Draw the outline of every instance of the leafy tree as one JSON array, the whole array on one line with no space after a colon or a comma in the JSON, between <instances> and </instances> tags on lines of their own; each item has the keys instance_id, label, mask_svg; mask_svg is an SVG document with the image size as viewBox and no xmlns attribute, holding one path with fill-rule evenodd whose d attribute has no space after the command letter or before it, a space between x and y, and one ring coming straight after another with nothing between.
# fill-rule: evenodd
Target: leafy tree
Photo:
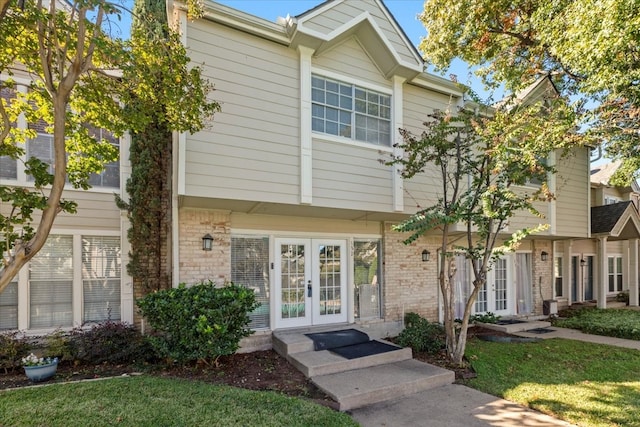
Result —
<instances>
[{"instance_id":1,"label":"leafy tree","mask_svg":"<svg viewBox=\"0 0 640 427\"><path fill-rule=\"evenodd\" d=\"M132 99L132 108L146 108L153 120L143 128L131 133L130 159L132 171L126 185L128 202L117 196L118 207L127 210L130 223L128 238L131 244L130 260L127 269L133 279L134 289L141 295L152 289L157 290L170 287L169 258L170 225L171 221L172 145L172 129L166 119L166 107L161 101L147 106L145 100ZM161 43L170 37L165 4L164 0L135 0L132 38L141 38L143 42ZM156 79L152 87L162 87L165 76L162 70L147 69L150 79Z\"/></svg>"},{"instance_id":2,"label":"leafy tree","mask_svg":"<svg viewBox=\"0 0 640 427\"><path fill-rule=\"evenodd\" d=\"M436 228L441 237L439 252L439 286L443 296L444 324L448 357L459 366L463 363L469 319L478 293L486 283L487 275L495 260L505 252L514 249L522 239L547 227L543 224L532 228L517 230L509 237L505 232L511 218L526 212L542 217L535 204L554 198L546 183L548 174L555 172L555 167L539 161L555 150L564 153L564 148L574 144L576 136L571 132L575 125L575 115L566 103L556 99L529 105L504 106L496 111L479 113L464 110L451 114L436 111L428 116L424 130L419 137L402 129L403 142L396 145L405 153L393 159L389 164L400 164L402 177L408 180L432 167L439 172L440 197L432 205L422 209L405 221L394 227L396 231L411 233L404 243L408 244ZM464 304L464 315L459 326L455 320L455 291L453 283L456 272L455 255L463 254L469 260L473 275L471 292ZM542 182L540 188L532 192L525 191L523 187L531 178ZM461 225L467 230L463 237L453 234L452 226ZM545 124L551 119L563 124L563 128L550 128Z\"/></svg>"},{"instance_id":3,"label":"leafy tree","mask_svg":"<svg viewBox=\"0 0 640 427\"><path fill-rule=\"evenodd\" d=\"M0 217L0 253L4 253L0 273L0 293L15 275L44 245L56 217L61 212L75 213L76 202L61 199L66 180L75 188L87 189L90 174L100 172L104 164L116 160L118 154L110 144L96 139L91 129L105 129L118 136L128 130L135 132L148 126L156 118L148 106L163 104L166 124L171 130L192 132L200 130L218 108L218 104L207 99L212 86L201 78L200 67L188 68L189 60L177 34L170 32L161 42L140 36L134 31L129 41L111 37L105 29L123 13L123 9L102 0L85 0L64 4L64 9L58 9L59 2L51 1L45 9L42 0L0 2L0 38L4 41L0 47L0 71L7 76L0 84L4 95L0 107L0 154L19 161L24 153L24 141L35 136L33 129L22 129L14 125L21 115L30 124L37 124L53 135L54 159L52 174L48 165L33 157L25 161L26 171L33 179L33 188L0 187L0 201L9 203L10 209ZM16 91L13 75L27 75L31 82L26 93ZM36 227L31 226L34 213L42 212Z\"/></svg>"},{"instance_id":4,"label":"leafy tree","mask_svg":"<svg viewBox=\"0 0 640 427\"><path fill-rule=\"evenodd\" d=\"M592 106L582 120L588 125L593 136L605 141L608 154L624 161L618 177L619 183L629 182L640 167L640 149L637 144L640 125L640 2L633 0L566 0L534 2L527 0L476 0L442 1L428 0L420 18L429 32L419 45L427 60L441 70L445 70L456 56L471 64L479 66L478 73L491 85L503 83L507 90L515 92L544 75L551 75L562 95L581 98Z\"/></svg>"}]
</instances>

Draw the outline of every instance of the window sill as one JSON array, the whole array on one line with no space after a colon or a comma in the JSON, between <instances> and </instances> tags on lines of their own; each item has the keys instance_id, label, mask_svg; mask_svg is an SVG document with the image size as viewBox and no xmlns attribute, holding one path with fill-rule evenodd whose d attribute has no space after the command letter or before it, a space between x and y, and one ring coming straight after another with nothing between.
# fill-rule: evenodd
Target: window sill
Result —
<instances>
[{"instance_id":1,"label":"window sill","mask_svg":"<svg viewBox=\"0 0 640 427\"><path fill-rule=\"evenodd\" d=\"M393 149L392 147L373 144L342 137L321 133L316 132L312 132L312 137L314 140L318 140L322 141L349 145L357 147L386 152L392 153Z\"/></svg>"}]
</instances>

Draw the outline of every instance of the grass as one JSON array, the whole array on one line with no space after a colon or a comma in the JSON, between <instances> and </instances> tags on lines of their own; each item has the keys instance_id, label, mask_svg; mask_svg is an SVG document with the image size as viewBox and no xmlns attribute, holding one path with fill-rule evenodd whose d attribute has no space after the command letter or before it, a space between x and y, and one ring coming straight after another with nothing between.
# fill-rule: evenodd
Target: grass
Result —
<instances>
[{"instance_id":1,"label":"grass","mask_svg":"<svg viewBox=\"0 0 640 427\"><path fill-rule=\"evenodd\" d=\"M571 317L554 320L554 326L576 329L586 333L636 340L640 340L640 311L625 309L597 309L593 308L567 312Z\"/></svg>"},{"instance_id":2,"label":"grass","mask_svg":"<svg viewBox=\"0 0 640 427\"><path fill-rule=\"evenodd\" d=\"M214 386L202 382L142 376L69 384L54 384L47 386L5 391L0 393L0 425L23 426L44 425L53 427L74 425L97 426L117 425L122 426L252 426L358 426L349 416L311 402L286 396L272 392L257 392L225 386Z\"/></svg>"},{"instance_id":3,"label":"grass","mask_svg":"<svg viewBox=\"0 0 640 427\"><path fill-rule=\"evenodd\" d=\"M640 351L562 339L550 339L535 343L520 344L487 342L474 339L469 341L466 354L478 374L477 378L467 381L467 385L490 394L502 397L581 426L640 426Z\"/></svg>"}]
</instances>

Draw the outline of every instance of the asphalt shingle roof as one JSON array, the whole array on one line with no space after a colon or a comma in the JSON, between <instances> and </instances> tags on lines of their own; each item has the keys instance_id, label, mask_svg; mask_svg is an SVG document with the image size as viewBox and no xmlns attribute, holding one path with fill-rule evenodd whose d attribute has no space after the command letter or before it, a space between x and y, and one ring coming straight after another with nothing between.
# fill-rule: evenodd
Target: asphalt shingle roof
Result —
<instances>
[{"instance_id":1,"label":"asphalt shingle roof","mask_svg":"<svg viewBox=\"0 0 640 427\"><path fill-rule=\"evenodd\" d=\"M591 233L594 234L607 233L611 232L627 208L633 202L629 201L624 201L618 203L600 206L591 207Z\"/></svg>"}]
</instances>

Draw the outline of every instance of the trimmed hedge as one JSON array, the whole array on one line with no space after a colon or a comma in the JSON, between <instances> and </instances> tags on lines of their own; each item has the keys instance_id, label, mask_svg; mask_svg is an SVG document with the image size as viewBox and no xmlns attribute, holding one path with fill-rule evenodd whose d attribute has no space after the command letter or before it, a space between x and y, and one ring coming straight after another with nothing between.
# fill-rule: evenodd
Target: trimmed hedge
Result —
<instances>
[{"instance_id":1,"label":"trimmed hedge","mask_svg":"<svg viewBox=\"0 0 640 427\"><path fill-rule=\"evenodd\" d=\"M444 328L438 323L432 323L414 312L410 312L405 314L405 329L399 335L396 342L400 345L406 347L410 347L417 352L428 352L433 353L442 349L445 343Z\"/></svg>"},{"instance_id":2,"label":"trimmed hedge","mask_svg":"<svg viewBox=\"0 0 640 427\"><path fill-rule=\"evenodd\" d=\"M150 337L151 343L160 356L180 362L195 360L217 360L220 356L232 354L238 349L240 340L253 332L248 327L250 322L249 313L258 307L253 290L231 283L218 288L212 282L208 281L189 287L182 284L178 287L148 294L137 302L140 311L155 332Z\"/></svg>"}]
</instances>

